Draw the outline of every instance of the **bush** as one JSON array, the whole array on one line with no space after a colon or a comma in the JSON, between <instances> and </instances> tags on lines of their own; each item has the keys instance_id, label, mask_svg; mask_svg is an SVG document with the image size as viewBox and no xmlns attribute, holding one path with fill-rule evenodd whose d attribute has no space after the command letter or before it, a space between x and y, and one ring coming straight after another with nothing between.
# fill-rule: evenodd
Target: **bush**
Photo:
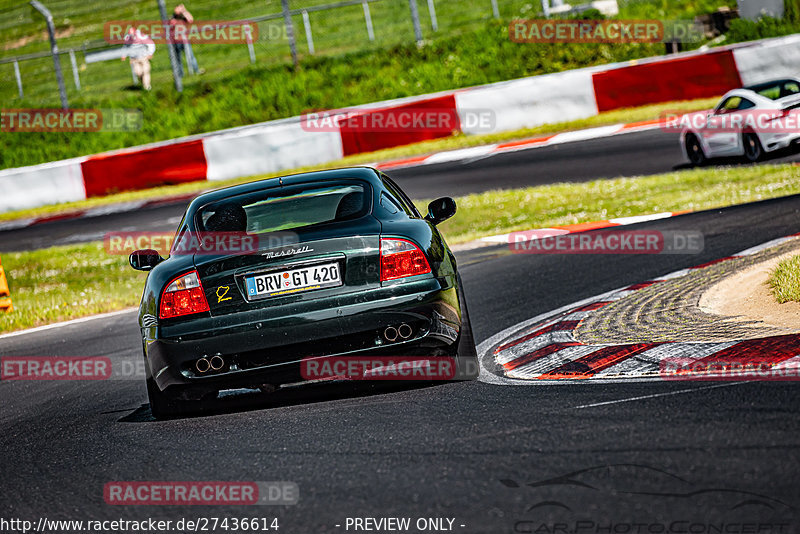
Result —
<instances>
[{"instance_id":1,"label":"bush","mask_svg":"<svg viewBox=\"0 0 800 534\"><path fill-rule=\"evenodd\" d=\"M800 0L785 0L785 19L792 22L799 23L800 21Z\"/></svg>"},{"instance_id":2,"label":"bush","mask_svg":"<svg viewBox=\"0 0 800 534\"><path fill-rule=\"evenodd\" d=\"M732 43L748 41L781 36L797 33L800 29L797 24L787 17L783 19L778 19L770 17L763 17L756 21L745 19L738 19L731 21L730 29L726 34L726 43Z\"/></svg>"}]
</instances>

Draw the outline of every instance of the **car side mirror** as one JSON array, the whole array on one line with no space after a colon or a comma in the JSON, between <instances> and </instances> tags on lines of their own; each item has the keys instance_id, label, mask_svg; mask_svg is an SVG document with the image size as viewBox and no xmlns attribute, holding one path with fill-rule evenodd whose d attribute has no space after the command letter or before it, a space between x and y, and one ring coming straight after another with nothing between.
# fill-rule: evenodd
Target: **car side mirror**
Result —
<instances>
[{"instance_id":1,"label":"car side mirror","mask_svg":"<svg viewBox=\"0 0 800 534\"><path fill-rule=\"evenodd\" d=\"M156 250L148 249L143 249L141 250L137 250L131 253L129 257L129 262L132 268L142 271L150 271L157 265L164 260Z\"/></svg>"},{"instance_id":2,"label":"car side mirror","mask_svg":"<svg viewBox=\"0 0 800 534\"><path fill-rule=\"evenodd\" d=\"M427 220L436 225L450 218L455 214L457 209L455 201L449 197L442 197L431 202L428 206L428 213L425 218Z\"/></svg>"}]
</instances>

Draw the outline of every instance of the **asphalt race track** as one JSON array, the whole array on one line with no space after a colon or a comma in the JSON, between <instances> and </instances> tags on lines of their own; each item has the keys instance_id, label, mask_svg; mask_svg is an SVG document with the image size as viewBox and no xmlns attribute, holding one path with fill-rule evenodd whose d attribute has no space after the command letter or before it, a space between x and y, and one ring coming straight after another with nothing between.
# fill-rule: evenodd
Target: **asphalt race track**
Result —
<instances>
[{"instance_id":1,"label":"asphalt race track","mask_svg":"<svg viewBox=\"0 0 800 534\"><path fill-rule=\"evenodd\" d=\"M453 518L453 531L467 533L577 533L738 532L791 532L798 532L800 501L800 390L795 383L643 382L514 387L468 382L409 388L324 385L256 397L257 405L246 409L234 398L213 415L159 422L150 419L143 381L1 381L0 388L3 464L0 480L0 516L28 519L171 519L207 517L278 517L282 533L346 532L347 517ZM504 246L459 255L477 343L513 324L586 297L728 255L800 230L800 195L643 224L637 228L703 231L706 249L700 255L644 256L548 256L512 254ZM111 481L294 481L301 491L298 505L237 507L109 506L103 500L103 485ZM107 356L111 358L137 358L141 349L134 313L128 313L0 339L3 356Z\"/></svg>"},{"instance_id":2,"label":"asphalt race track","mask_svg":"<svg viewBox=\"0 0 800 534\"><path fill-rule=\"evenodd\" d=\"M676 134L659 130L628 133L594 140L582 141L495 155L474 160L460 161L387 171L411 197L417 199L456 196L500 188L515 188L561 182L579 182L602 178L656 174L685 167ZM109 231L174 231L186 206L186 201L149 208L79 219L57 221L14 230L0 230L0 252L24 250L99 240ZM800 154L780 154L767 162L776 163L800 160Z\"/></svg>"}]
</instances>

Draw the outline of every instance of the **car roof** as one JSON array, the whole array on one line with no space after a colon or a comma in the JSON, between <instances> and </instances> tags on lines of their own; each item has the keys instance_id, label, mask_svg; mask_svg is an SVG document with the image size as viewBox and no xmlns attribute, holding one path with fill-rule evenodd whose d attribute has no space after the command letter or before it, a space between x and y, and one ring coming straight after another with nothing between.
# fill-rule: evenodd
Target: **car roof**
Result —
<instances>
[{"instance_id":1,"label":"car roof","mask_svg":"<svg viewBox=\"0 0 800 534\"><path fill-rule=\"evenodd\" d=\"M271 188L310 182L338 181L344 179L362 179L376 186L380 185L381 179L378 171L369 167L349 167L336 169L314 171L265 179L227 187L207 192L195 197L189 205L187 211L192 211L208 203L238 195Z\"/></svg>"}]
</instances>

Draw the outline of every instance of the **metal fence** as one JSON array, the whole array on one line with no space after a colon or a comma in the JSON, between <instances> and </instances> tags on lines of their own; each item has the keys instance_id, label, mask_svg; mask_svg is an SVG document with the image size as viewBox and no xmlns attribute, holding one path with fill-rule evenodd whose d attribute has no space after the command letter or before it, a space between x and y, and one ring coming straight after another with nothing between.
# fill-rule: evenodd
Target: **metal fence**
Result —
<instances>
[{"instance_id":1,"label":"metal fence","mask_svg":"<svg viewBox=\"0 0 800 534\"><path fill-rule=\"evenodd\" d=\"M538 13L538 0L426 0L417 7L417 0L346 0L334 3L317 3L313 0L289 1L288 14L276 9L270 13L250 13L256 6L249 2L235 2L220 7L211 0L199 0L186 4L197 20L221 19L219 7L231 8L223 13L235 16L225 20L247 20L258 24L258 38L246 44L206 43L192 45L204 79L213 80L252 65L267 65L291 62L294 55L301 63L314 55L332 55L362 51L367 54L381 48L462 32L484 25L488 20L518 16L532 16ZM74 36L56 34L59 42L58 59L65 76L70 103L107 96L114 91L135 90L137 81L128 65L119 61L121 45L108 45L98 27L111 18L126 20L122 5L106 13L99 11L93 21L96 31L79 42ZM7 45L0 57L0 98L6 103L21 102L39 105L54 105L59 101L53 57L48 49L21 55L11 55ZM152 64L153 86L172 85L172 73L166 43L158 46ZM57 8L75 4L67 0L44 0L56 20L69 19L69 12L57 13ZM139 11L127 16L127 20L157 20L156 0L149 0L149 10L144 18ZM190 69L187 73L187 83L199 79ZM39 48L47 47L46 40L38 39ZM24 22L30 26L37 21L32 17ZM44 31L45 25L41 18L38 31Z\"/></svg>"}]
</instances>

